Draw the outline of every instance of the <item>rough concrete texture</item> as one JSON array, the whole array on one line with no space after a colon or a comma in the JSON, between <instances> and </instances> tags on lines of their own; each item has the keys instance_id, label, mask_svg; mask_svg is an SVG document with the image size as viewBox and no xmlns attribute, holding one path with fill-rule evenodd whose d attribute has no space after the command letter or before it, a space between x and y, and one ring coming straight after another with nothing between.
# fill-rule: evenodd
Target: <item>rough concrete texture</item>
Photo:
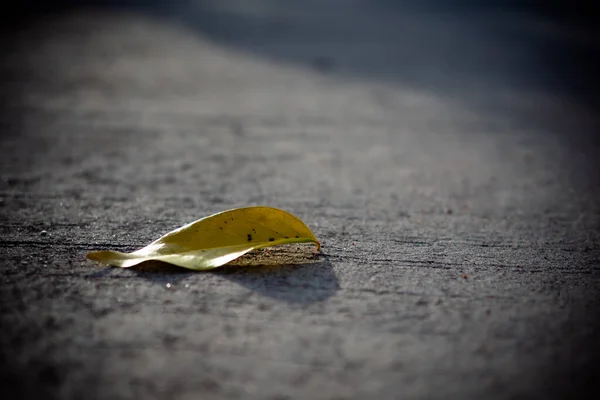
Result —
<instances>
[{"instance_id":1,"label":"rough concrete texture","mask_svg":"<svg viewBox=\"0 0 600 400\"><path fill-rule=\"evenodd\" d=\"M0 298L0 383L17 398L96 399L434 399L591 398L598 394L598 346L600 298L600 188L596 113L585 87L587 67L575 57L597 45L578 30L518 11L440 12L394 6L384 2L340 2L298 1L284 8L277 2L175 2L169 10L76 9L24 19L1 33L0 84L2 88L0 182L1 275ZM302 218L323 243L322 253L313 262L279 266L227 267L207 274L163 266L113 270L85 260L86 251L100 249L132 250L185 223L231 207L260 204L283 208Z\"/></svg>"}]
</instances>

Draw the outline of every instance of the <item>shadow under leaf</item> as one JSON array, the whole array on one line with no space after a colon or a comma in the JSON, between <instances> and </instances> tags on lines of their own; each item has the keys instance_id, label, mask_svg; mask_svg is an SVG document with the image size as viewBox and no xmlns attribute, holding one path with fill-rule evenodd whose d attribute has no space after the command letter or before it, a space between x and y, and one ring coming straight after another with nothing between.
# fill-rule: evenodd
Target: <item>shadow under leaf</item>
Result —
<instances>
[{"instance_id":1,"label":"shadow under leaf","mask_svg":"<svg viewBox=\"0 0 600 400\"><path fill-rule=\"evenodd\" d=\"M307 263L295 264L267 265L244 266L228 265L213 273L262 295L285 302L305 305L325 300L335 294L339 288L339 282L331 263L328 259L324 258Z\"/></svg>"},{"instance_id":2,"label":"shadow under leaf","mask_svg":"<svg viewBox=\"0 0 600 400\"><path fill-rule=\"evenodd\" d=\"M194 271L161 261L150 260L126 269L132 272L137 276L146 280L151 283L163 286L167 284L173 284L178 283L187 278L198 274L198 271Z\"/></svg>"},{"instance_id":3,"label":"shadow under leaf","mask_svg":"<svg viewBox=\"0 0 600 400\"><path fill-rule=\"evenodd\" d=\"M325 255L315 255L307 251L308 246L284 245L278 247L254 251L224 266L203 272L214 274L260 294L277 300L304 305L322 301L334 295L339 288L339 282L331 263ZM129 269L140 277L160 285L177 282L197 274L202 271L192 271L159 261L147 261Z\"/></svg>"},{"instance_id":4,"label":"shadow under leaf","mask_svg":"<svg viewBox=\"0 0 600 400\"><path fill-rule=\"evenodd\" d=\"M122 268L111 266L103 268L86 276L93 278L121 277L129 275L131 271L141 277L154 281L161 277L171 281L171 280L188 276L197 273L165 262L150 260L141 263L135 266L127 268Z\"/></svg>"}]
</instances>

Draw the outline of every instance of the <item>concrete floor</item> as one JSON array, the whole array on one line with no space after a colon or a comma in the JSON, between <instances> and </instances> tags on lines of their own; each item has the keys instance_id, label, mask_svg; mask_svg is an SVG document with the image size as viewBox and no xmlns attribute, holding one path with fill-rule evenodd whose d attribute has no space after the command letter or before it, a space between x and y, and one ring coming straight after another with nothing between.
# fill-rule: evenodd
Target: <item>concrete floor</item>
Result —
<instances>
[{"instance_id":1,"label":"concrete floor","mask_svg":"<svg viewBox=\"0 0 600 400\"><path fill-rule=\"evenodd\" d=\"M595 92L590 89L593 69L584 56L598 46L582 31L550 19L514 10L420 8L381 0L373 2L305 1L282 5L275 1L231 2L193 1L128 8L71 8L21 19L0 33L0 108L0 255L0 385L19 399L439 399L594 398L598 389L600 282L600 185ZM85 260L86 251L101 249L132 250L187 222L233 207L258 204L280 207L302 218L324 244L320 256L308 264L228 268L200 274L166 266L125 269L108 268Z\"/></svg>"}]
</instances>

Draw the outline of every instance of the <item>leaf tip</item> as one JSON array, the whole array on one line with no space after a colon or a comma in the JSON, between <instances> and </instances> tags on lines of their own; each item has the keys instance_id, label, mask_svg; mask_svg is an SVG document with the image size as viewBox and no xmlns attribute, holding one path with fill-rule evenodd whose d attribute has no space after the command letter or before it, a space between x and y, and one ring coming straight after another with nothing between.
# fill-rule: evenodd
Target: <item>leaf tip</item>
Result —
<instances>
[{"instance_id":1,"label":"leaf tip","mask_svg":"<svg viewBox=\"0 0 600 400\"><path fill-rule=\"evenodd\" d=\"M100 260L100 256L98 251L91 251L93 252L88 252L86 255L86 259L94 261L98 261Z\"/></svg>"}]
</instances>

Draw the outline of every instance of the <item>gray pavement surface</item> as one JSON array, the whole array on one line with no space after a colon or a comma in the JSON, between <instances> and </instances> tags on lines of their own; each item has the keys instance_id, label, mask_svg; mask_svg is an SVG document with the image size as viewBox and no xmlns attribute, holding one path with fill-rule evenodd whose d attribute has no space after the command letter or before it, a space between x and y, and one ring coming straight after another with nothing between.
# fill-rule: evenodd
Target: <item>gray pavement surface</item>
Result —
<instances>
[{"instance_id":1,"label":"gray pavement surface","mask_svg":"<svg viewBox=\"0 0 600 400\"><path fill-rule=\"evenodd\" d=\"M600 184L593 68L581 58L599 47L587 32L549 18L515 10L418 8L409 2L305 1L291 3L191 1L117 8L71 7L21 19L0 33L0 87L3 93L0 114L0 386L20 399L432 399L593 398L598 395L600 283ZM310 263L265 267L229 267L207 274L166 267L109 269L85 260L86 251L101 249L133 250L183 224L218 211L244 205L271 205L300 216L322 241L322 253Z\"/></svg>"}]
</instances>

